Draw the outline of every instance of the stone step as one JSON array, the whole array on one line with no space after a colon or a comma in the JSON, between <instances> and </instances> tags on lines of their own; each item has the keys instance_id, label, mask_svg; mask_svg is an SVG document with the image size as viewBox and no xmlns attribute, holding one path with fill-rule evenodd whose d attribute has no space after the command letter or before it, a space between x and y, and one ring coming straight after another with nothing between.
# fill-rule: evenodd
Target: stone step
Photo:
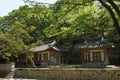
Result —
<instances>
[{"instance_id":1,"label":"stone step","mask_svg":"<svg viewBox=\"0 0 120 80\"><path fill-rule=\"evenodd\" d=\"M7 79L15 77L14 76L15 71L12 71L10 72L9 73L5 78Z\"/></svg>"}]
</instances>

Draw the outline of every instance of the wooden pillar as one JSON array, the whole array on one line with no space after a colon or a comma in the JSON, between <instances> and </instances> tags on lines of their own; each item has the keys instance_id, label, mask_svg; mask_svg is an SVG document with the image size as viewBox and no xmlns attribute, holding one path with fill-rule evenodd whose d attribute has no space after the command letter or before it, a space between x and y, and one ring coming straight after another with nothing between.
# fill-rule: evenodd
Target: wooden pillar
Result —
<instances>
[{"instance_id":1,"label":"wooden pillar","mask_svg":"<svg viewBox=\"0 0 120 80\"><path fill-rule=\"evenodd\" d=\"M93 62L93 54L94 53L90 52L90 62Z\"/></svg>"},{"instance_id":2,"label":"wooden pillar","mask_svg":"<svg viewBox=\"0 0 120 80\"><path fill-rule=\"evenodd\" d=\"M40 60L39 55L40 53L38 51L37 56L37 61L39 61Z\"/></svg>"},{"instance_id":3,"label":"wooden pillar","mask_svg":"<svg viewBox=\"0 0 120 80\"><path fill-rule=\"evenodd\" d=\"M41 53L41 60L43 61L44 60L43 57L43 53Z\"/></svg>"},{"instance_id":4,"label":"wooden pillar","mask_svg":"<svg viewBox=\"0 0 120 80\"><path fill-rule=\"evenodd\" d=\"M49 65L52 65L53 59L52 50L50 49L48 57L49 59L48 58L49 62Z\"/></svg>"},{"instance_id":5,"label":"wooden pillar","mask_svg":"<svg viewBox=\"0 0 120 80\"><path fill-rule=\"evenodd\" d=\"M105 52L101 52L101 61L104 62L105 60Z\"/></svg>"},{"instance_id":6,"label":"wooden pillar","mask_svg":"<svg viewBox=\"0 0 120 80\"><path fill-rule=\"evenodd\" d=\"M87 61L89 64L90 60L90 52L87 52Z\"/></svg>"},{"instance_id":7,"label":"wooden pillar","mask_svg":"<svg viewBox=\"0 0 120 80\"><path fill-rule=\"evenodd\" d=\"M109 60L107 52L107 49L105 49L105 56L106 60L105 58L106 62L104 63L109 64Z\"/></svg>"},{"instance_id":8,"label":"wooden pillar","mask_svg":"<svg viewBox=\"0 0 120 80\"><path fill-rule=\"evenodd\" d=\"M48 54L48 61L50 61L50 51Z\"/></svg>"},{"instance_id":9,"label":"wooden pillar","mask_svg":"<svg viewBox=\"0 0 120 80\"><path fill-rule=\"evenodd\" d=\"M84 62L84 51L82 49L82 65Z\"/></svg>"},{"instance_id":10,"label":"wooden pillar","mask_svg":"<svg viewBox=\"0 0 120 80\"><path fill-rule=\"evenodd\" d=\"M61 57L62 53L60 51L59 53L59 64L61 64Z\"/></svg>"}]
</instances>

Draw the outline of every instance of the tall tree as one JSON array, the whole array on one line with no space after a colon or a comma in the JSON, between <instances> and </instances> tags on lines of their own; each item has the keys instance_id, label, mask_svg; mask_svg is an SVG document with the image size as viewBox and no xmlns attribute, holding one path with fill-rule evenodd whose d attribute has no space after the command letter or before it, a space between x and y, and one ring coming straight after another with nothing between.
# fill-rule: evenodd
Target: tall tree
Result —
<instances>
[{"instance_id":1,"label":"tall tree","mask_svg":"<svg viewBox=\"0 0 120 80\"><path fill-rule=\"evenodd\" d=\"M36 5L32 6L24 5L26 6L21 6L19 9L15 10L14 10L8 14L10 15L5 17L8 21L9 19L9 23L11 24L15 22L17 20L22 20L20 19L24 20L27 26L33 26L37 28L31 33L32 38L33 37L34 37L33 41L30 43L35 42L37 42L39 40L43 41L43 42L47 40L47 38L44 33L43 30L48 26L51 24L52 16L53 15L51 10L47 7L44 5Z\"/></svg>"},{"instance_id":2,"label":"tall tree","mask_svg":"<svg viewBox=\"0 0 120 80\"><path fill-rule=\"evenodd\" d=\"M4 58L10 60L8 59L13 59L15 56L17 59L18 55L19 55L25 51L28 50L30 45L29 44L29 43L32 38L30 35L30 31L31 33L34 29L34 27L31 27L33 26L27 28L27 26L23 23L25 22L21 22L17 21L15 23L11 25L11 27L8 32L2 33L0 35L0 45L1 43L0 48L0 52L1 58Z\"/></svg>"}]
</instances>

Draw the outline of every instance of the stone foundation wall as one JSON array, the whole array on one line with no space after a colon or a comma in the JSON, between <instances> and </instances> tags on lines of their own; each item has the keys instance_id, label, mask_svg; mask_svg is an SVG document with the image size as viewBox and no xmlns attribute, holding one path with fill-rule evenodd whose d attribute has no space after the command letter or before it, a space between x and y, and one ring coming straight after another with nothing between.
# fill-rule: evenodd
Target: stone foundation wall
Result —
<instances>
[{"instance_id":1,"label":"stone foundation wall","mask_svg":"<svg viewBox=\"0 0 120 80\"><path fill-rule=\"evenodd\" d=\"M120 68L112 69L107 69L101 68L102 69L97 68L99 69L89 68L90 69L84 68L71 68L73 69L69 68L71 69L16 69L14 77L17 78L33 79L48 80L120 80Z\"/></svg>"},{"instance_id":2,"label":"stone foundation wall","mask_svg":"<svg viewBox=\"0 0 120 80\"><path fill-rule=\"evenodd\" d=\"M5 64L0 64L0 70L5 71L12 71L13 68L14 70L15 64L16 63L7 63Z\"/></svg>"},{"instance_id":3,"label":"stone foundation wall","mask_svg":"<svg viewBox=\"0 0 120 80\"><path fill-rule=\"evenodd\" d=\"M14 71L15 67L15 63L8 63L4 64L0 64L0 78L2 78L7 77L5 76L9 74L9 72ZM0 80L4 80L2 79L0 79Z\"/></svg>"}]
</instances>

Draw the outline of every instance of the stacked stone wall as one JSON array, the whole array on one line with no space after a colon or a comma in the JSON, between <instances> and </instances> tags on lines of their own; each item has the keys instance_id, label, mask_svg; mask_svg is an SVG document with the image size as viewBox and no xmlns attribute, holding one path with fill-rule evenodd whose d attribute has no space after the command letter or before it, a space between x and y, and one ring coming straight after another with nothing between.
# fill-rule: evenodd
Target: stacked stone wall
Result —
<instances>
[{"instance_id":1,"label":"stacked stone wall","mask_svg":"<svg viewBox=\"0 0 120 80\"><path fill-rule=\"evenodd\" d=\"M16 69L15 74L15 76L13 77L18 78L33 79L48 80L120 80L120 70L119 68L113 69L108 69L100 68L102 69L97 68L99 69L88 68L90 69L82 68L71 68L73 69L69 68L71 69Z\"/></svg>"}]
</instances>

